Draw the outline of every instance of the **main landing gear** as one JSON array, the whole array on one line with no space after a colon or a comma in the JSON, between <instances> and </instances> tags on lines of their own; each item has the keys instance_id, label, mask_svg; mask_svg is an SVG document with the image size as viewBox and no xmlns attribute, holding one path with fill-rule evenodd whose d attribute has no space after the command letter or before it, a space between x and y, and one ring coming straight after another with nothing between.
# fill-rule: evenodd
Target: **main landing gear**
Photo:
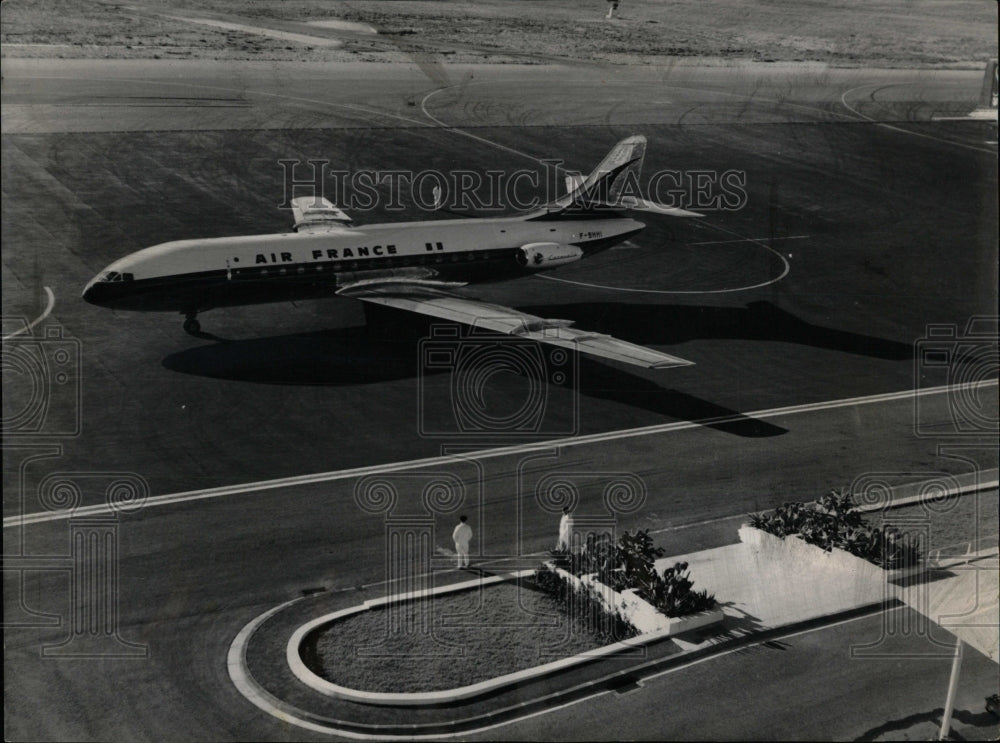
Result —
<instances>
[{"instance_id":1,"label":"main landing gear","mask_svg":"<svg viewBox=\"0 0 1000 743\"><path fill-rule=\"evenodd\" d=\"M186 313L186 318L183 327L184 331L192 335L197 336L201 331L201 327L199 322L197 319L197 312Z\"/></svg>"}]
</instances>

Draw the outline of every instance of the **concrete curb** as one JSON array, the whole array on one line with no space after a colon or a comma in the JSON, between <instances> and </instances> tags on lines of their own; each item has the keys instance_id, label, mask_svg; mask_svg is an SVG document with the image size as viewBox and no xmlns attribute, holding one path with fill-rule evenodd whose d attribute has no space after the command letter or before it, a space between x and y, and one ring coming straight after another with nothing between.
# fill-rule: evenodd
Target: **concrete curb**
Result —
<instances>
[{"instance_id":1,"label":"concrete curb","mask_svg":"<svg viewBox=\"0 0 1000 743\"><path fill-rule=\"evenodd\" d=\"M892 493L914 490L918 492L891 499L885 503L861 504L856 506L857 510L866 513L876 511L893 509L935 499L958 496L980 491L1000 488L1000 472L996 469L989 469L979 473L971 473L967 475L946 475L951 479L955 481L956 485L940 490L928 490L929 484L937 482L936 480L922 480L892 488ZM962 480L974 479L974 482L963 484ZM989 477L989 480L979 481L979 477Z\"/></svg>"},{"instance_id":2,"label":"concrete curb","mask_svg":"<svg viewBox=\"0 0 1000 743\"><path fill-rule=\"evenodd\" d=\"M457 688L424 692L371 692L354 689L330 682L313 673L302 660L300 650L302 643L312 631L345 617L381 607L391 602L412 600L424 596L432 596L472 589L520 578L536 572L532 569L454 584L426 590L379 598L318 617L299 627L291 636L286 646L286 661L297 679L319 693L363 704L389 706L426 706L446 704L488 694L503 688L546 676L583 664L664 639L690 628L668 627L662 630L643 634L586 652Z\"/></svg>"},{"instance_id":3,"label":"concrete curb","mask_svg":"<svg viewBox=\"0 0 1000 743\"><path fill-rule=\"evenodd\" d=\"M432 740L482 732L550 709L554 706L572 703L628 685L640 685L643 680L718 656L722 656L751 646L905 606L894 598L889 602L879 602L741 635L715 644L688 649L623 670L609 673L601 677L471 717L458 719L446 713L443 722L407 724L378 724L323 718L288 706L258 686L245 667L245 655L235 641L230 656L242 660L245 683L237 686L256 706L283 721L313 731L361 740ZM247 624L240 634L246 641L260 625L281 606ZM247 694L248 685L252 694Z\"/></svg>"}]
</instances>

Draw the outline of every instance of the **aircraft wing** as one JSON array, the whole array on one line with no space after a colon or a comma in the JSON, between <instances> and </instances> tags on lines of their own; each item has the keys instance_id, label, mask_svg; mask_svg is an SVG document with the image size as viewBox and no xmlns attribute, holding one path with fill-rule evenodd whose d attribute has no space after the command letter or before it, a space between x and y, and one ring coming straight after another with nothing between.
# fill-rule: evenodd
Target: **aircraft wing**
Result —
<instances>
[{"instance_id":1,"label":"aircraft wing","mask_svg":"<svg viewBox=\"0 0 1000 743\"><path fill-rule=\"evenodd\" d=\"M690 361L617 339L611 336L572 328L570 320L547 319L502 306L444 293L429 287L394 285L348 288L337 293L371 303L414 312L468 325L474 328L528 339L623 363L657 369L693 365Z\"/></svg>"}]
</instances>

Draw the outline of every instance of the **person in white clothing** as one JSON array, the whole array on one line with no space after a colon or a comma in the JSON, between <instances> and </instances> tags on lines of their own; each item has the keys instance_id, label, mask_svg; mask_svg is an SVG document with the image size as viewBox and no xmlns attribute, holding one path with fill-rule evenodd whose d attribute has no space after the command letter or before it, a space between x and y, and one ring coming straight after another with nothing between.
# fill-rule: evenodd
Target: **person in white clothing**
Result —
<instances>
[{"instance_id":1,"label":"person in white clothing","mask_svg":"<svg viewBox=\"0 0 1000 743\"><path fill-rule=\"evenodd\" d=\"M569 507L564 507L562 516L560 520L558 539L556 549L560 551L569 551L571 542L571 538L573 526L573 521Z\"/></svg>"},{"instance_id":2,"label":"person in white clothing","mask_svg":"<svg viewBox=\"0 0 1000 743\"><path fill-rule=\"evenodd\" d=\"M473 534L472 528L468 525L466 515L460 516L460 522L453 531L453 539L455 544L455 548L458 568L469 567L470 563L469 558L469 547Z\"/></svg>"}]
</instances>

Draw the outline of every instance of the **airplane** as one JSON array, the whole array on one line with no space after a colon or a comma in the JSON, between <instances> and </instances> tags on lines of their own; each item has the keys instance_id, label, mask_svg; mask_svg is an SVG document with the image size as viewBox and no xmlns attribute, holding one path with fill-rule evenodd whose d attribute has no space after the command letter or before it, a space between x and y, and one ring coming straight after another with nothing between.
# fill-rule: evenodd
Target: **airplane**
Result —
<instances>
[{"instance_id":1,"label":"airplane","mask_svg":"<svg viewBox=\"0 0 1000 743\"><path fill-rule=\"evenodd\" d=\"M690 361L601 334L573 328L571 320L544 318L475 299L463 290L470 285L529 276L593 256L638 234L646 225L627 216L629 209L681 217L701 217L698 213L650 202L635 194L647 144L644 136L634 135L620 141L586 178L578 174L566 176L567 193L533 212L514 216L355 225L348 215L320 195L294 198L291 204L295 222L291 233L171 241L143 249L111 263L87 284L82 295L87 302L112 309L179 312L185 316L184 331L199 335L198 313L213 308L339 296L468 325L477 330L516 336L614 361L655 369L692 365Z\"/></svg>"}]
</instances>

